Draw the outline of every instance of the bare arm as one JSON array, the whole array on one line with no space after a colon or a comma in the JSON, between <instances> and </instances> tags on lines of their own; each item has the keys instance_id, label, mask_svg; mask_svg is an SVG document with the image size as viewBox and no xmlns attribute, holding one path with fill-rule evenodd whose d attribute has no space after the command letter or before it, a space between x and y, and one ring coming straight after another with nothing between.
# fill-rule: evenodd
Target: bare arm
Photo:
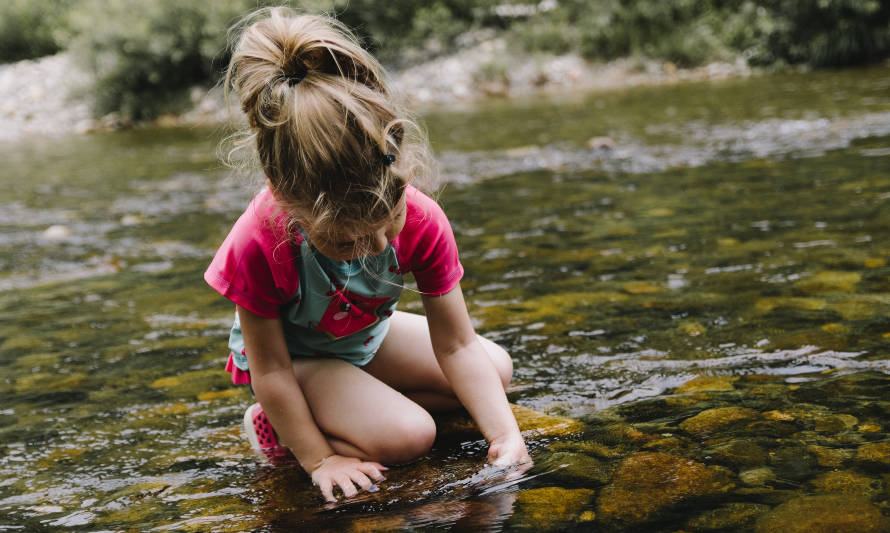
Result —
<instances>
[{"instance_id":1,"label":"bare arm","mask_svg":"<svg viewBox=\"0 0 890 533\"><path fill-rule=\"evenodd\" d=\"M356 489L348 480L367 474L379 478L382 465L336 455L316 423L293 371L280 320L261 317L239 306L238 310L254 392L277 434L280 443L290 449L300 464L318 485L327 501L334 501L332 490L336 481L346 497L355 495Z\"/></svg>"},{"instance_id":2,"label":"bare arm","mask_svg":"<svg viewBox=\"0 0 890 533\"><path fill-rule=\"evenodd\" d=\"M473 329L459 285L443 296L423 296L423 302L426 312L434 352L441 368L458 398L476 422L490 446L489 458L496 466L530 462L526 448L515 419L510 408L498 373Z\"/></svg>"}]
</instances>

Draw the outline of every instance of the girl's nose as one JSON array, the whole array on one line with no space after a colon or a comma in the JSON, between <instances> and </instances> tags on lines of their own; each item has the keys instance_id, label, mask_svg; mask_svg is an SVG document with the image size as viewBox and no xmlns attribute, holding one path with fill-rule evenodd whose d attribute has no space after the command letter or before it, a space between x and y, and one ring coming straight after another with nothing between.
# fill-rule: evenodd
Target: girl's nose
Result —
<instances>
[{"instance_id":1,"label":"girl's nose","mask_svg":"<svg viewBox=\"0 0 890 533\"><path fill-rule=\"evenodd\" d=\"M384 251L388 243L385 231L379 231L373 235L373 238L371 243L372 247L372 251L374 255L380 254Z\"/></svg>"}]
</instances>

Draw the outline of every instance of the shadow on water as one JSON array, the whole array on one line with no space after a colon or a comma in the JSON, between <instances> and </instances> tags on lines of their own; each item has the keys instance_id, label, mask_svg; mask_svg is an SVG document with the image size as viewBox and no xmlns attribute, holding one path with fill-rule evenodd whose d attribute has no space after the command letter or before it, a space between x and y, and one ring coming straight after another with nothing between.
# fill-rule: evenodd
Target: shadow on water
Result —
<instances>
[{"instance_id":1,"label":"shadow on water","mask_svg":"<svg viewBox=\"0 0 890 533\"><path fill-rule=\"evenodd\" d=\"M275 531L279 530L792 531L884 531L890 506L890 361L890 250L886 238L890 195L888 69L808 74L581 96L563 101L515 102L429 118L449 185L439 198L452 220L467 272L462 284L477 329L512 351L516 376L508 393L536 463L514 479L483 468L486 446L468 418L459 415L438 419L439 438L428 458L390 470L379 490L327 508L298 468L266 468L251 454L238 425L251 393L228 382L222 363L233 309L200 280L213 251L250 197L255 186L231 177L215 163L212 132L177 130L132 132L5 146L0 217L0 459L0 530ZM585 147L587 137L612 136L615 148ZM420 311L419 299L408 291L402 309Z\"/></svg>"}]
</instances>

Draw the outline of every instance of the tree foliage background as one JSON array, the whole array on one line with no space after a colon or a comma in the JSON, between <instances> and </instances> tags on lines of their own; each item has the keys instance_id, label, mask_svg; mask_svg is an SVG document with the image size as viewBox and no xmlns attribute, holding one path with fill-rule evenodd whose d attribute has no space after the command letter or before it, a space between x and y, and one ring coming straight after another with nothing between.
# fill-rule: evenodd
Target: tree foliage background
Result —
<instances>
[{"instance_id":1,"label":"tree foliage background","mask_svg":"<svg viewBox=\"0 0 890 533\"><path fill-rule=\"evenodd\" d=\"M691 67L711 60L743 58L753 65L781 68L790 65L837 67L880 60L890 55L890 2L878 0L546 0L536 3L508 3L492 0L294 0L289 5L308 12L327 12L348 23L385 64L401 66L454 50L464 36L481 32L503 36L520 53L577 53L595 61L637 55ZM5 0L0 3L0 62L16 61L71 50L94 75L97 113L116 111L133 118L148 118L182 104L187 87L216 83L228 58L227 31L236 20L260 6L283 3L264 0L218 0L199 2L192 0Z\"/></svg>"}]
</instances>

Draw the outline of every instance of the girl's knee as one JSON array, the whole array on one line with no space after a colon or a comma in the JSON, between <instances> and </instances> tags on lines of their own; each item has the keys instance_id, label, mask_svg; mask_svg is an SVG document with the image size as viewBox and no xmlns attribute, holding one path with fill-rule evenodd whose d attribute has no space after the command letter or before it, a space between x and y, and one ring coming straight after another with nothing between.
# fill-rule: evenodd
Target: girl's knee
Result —
<instances>
[{"instance_id":1,"label":"girl's knee","mask_svg":"<svg viewBox=\"0 0 890 533\"><path fill-rule=\"evenodd\" d=\"M386 442L381 443L379 452L373 455L379 456L382 463L397 464L412 461L428 453L432 446L436 436L436 426L434 420L426 411L421 411L410 416L401 417L389 425L386 432Z\"/></svg>"}]
</instances>

